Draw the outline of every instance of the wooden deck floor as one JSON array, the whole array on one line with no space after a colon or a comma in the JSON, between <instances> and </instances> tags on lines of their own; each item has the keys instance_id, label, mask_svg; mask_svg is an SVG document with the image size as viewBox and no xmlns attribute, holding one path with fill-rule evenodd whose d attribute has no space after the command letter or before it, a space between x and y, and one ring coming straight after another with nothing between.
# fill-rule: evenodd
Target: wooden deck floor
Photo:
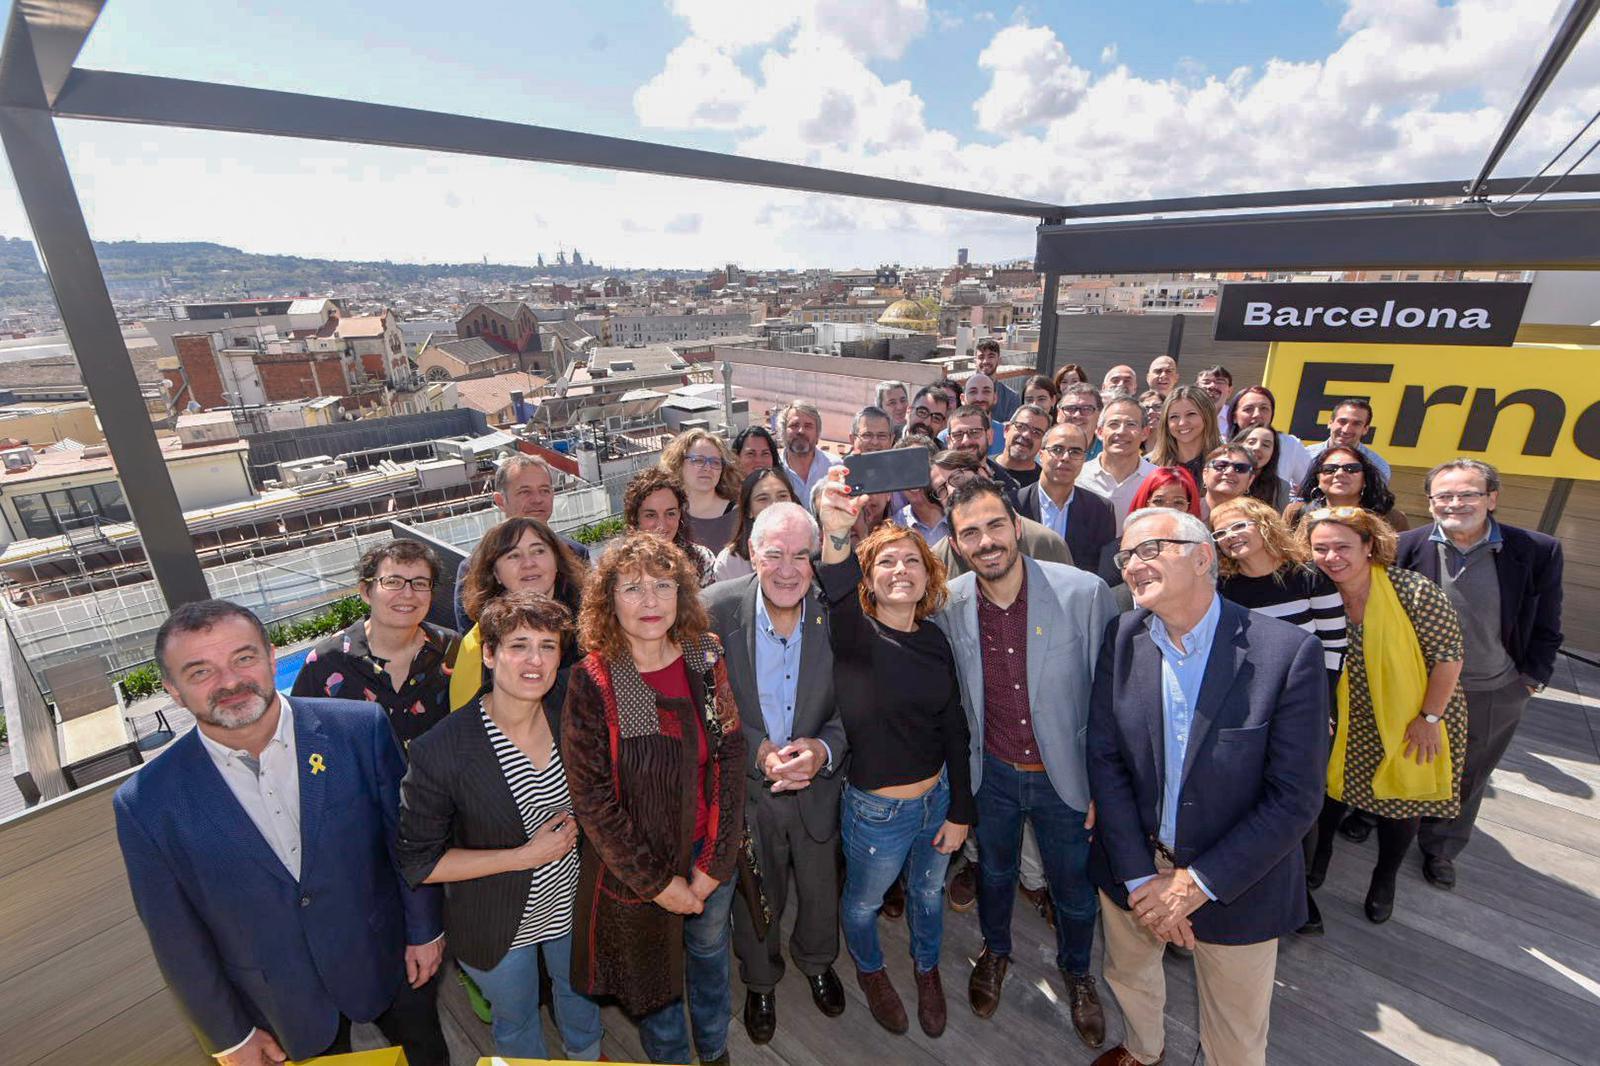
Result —
<instances>
[{"instance_id":1,"label":"wooden deck floor","mask_svg":"<svg viewBox=\"0 0 1600 1066\"><path fill-rule=\"evenodd\" d=\"M1554 685L1530 705L1511 752L1494 776L1474 839L1458 864L1459 884L1452 893L1434 889L1421 878L1419 862L1406 864L1393 920L1381 927L1368 924L1360 907L1376 849L1341 841L1319 900L1328 930L1322 939L1291 938L1281 946L1268 1061L1295 1066L1340 1066L1410 1062L1438 1065L1600 1063L1600 670L1562 658ZM729 1041L733 1062L774 1066L872 1062L877 1066L931 1066L936 1063L1089 1063L1096 1056L1071 1033L1048 927L1030 908L1016 910L1016 952L1000 1010L988 1021L978 1020L966 1005L966 980L981 944L975 914L947 913L942 967L951 1020L943 1038L889 1036L873 1023L843 953L838 967L850 1001L844 1016L829 1020L815 1011L803 980L792 967L778 991L779 1032L767 1047L751 1047L736 1016ZM1168 958L1168 1064L1201 1062L1192 963ZM488 1029L476 1021L452 978L445 987L446 1024L457 1064L493 1051ZM607 1010L604 1051L614 1060L642 1061L635 1030L619 1013ZM912 996L905 924L882 923L892 977L904 996ZM1102 985L1111 1026L1110 1043L1121 1036L1120 1016ZM547 1039L552 1050L561 1045L547 1017ZM735 1015L744 995L735 978Z\"/></svg>"},{"instance_id":2,"label":"wooden deck floor","mask_svg":"<svg viewBox=\"0 0 1600 1066\"><path fill-rule=\"evenodd\" d=\"M1369 925L1359 910L1375 849L1341 842L1320 900L1329 931L1324 938L1286 941L1280 954L1269 1058L1273 1064L1355 1066L1411 1061L1433 1065L1600 1063L1600 679L1600 670L1562 658L1554 685L1531 705L1510 754L1495 775L1474 840L1458 864L1460 882L1454 892L1435 891L1408 862L1392 922ZM120 1063L137 1066L208 1062L186 1034L132 909L103 794L0 836L0 1063ZM850 1005L841 1019L826 1019L812 1007L804 982L792 971L778 990L779 1030L772 1044L754 1049L735 1019L730 1044L733 1061L763 1066L977 1064L1088 1063L1095 1056L1071 1035L1047 927L1029 908L1017 907L1016 954L1001 1009L982 1022L966 1006L965 985L979 942L976 915L947 913L942 969L950 1005L950 1028L940 1040L884 1034L870 1019L845 955L839 963ZM1197 1012L1191 963L1169 959L1168 1064L1197 1062ZM456 1063L469 1064L491 1050L489 1030L473 1018L453 977L444 983L445 1020ZM640 1061L636 1032L624 1017L608 1010L605 1053L615 1061ZM904 922L884 922L891 973L903 994L911 991ZM1122 1033L1113 999L1105 995L1113 1041ZM374 1047L375 1031L360 1026L357 1041ZM735 1012L744 997L735 983Z\"/></svg>"}]
</instances>

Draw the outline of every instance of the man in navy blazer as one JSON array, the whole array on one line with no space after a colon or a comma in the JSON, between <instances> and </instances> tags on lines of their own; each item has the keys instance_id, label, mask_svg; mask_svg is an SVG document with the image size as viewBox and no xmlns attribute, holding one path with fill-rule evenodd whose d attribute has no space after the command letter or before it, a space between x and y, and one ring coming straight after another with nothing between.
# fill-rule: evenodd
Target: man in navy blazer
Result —
<instances>
[{"instance_id":1,"label":"man in navy blazer","mask_svg":"<svg viewBox=\"0 0 1600 1066\"><path fill-rule=\"evenodd\" d=\"M1223 1066L1264 1064L1278 939L1307 918L1301 841L1315 821L1323 800L1328 742L1328 691L1319 643L1299 628L1222 601L1216 592L1217 557L1211 536L1201 520L1180 511L1151 507L1129 516L1116 560L1138 607L1110 623L1097 666L1087 736L1088 777L1096 810L1097 852L1090 871L1102 893L1106 981L1124 1011L1126 1042L1097 1059L1098 1066L1153 1064L1162 1058L1165 989L1161 958L1167 941L1194 949L1202 1042L1207 1062Z\"/></svg>"},{"instance_id":2,"label":"man in navy blazer","mask_svg":"<svg viewBox=\"0 0 1600 1066\"><path fill-rule=\"evenodd\" d=\"M1564 559L1561 543L1548 535L1503 524L1494 517L1501 480L1494 467L1474 459L1456 459L1431 469L1424 484L1434 522L1400 536L1396 565L1424 574L1443 588L1460 618L1464 648L1460 685L1468 705L1468 742L1462 776L1460 813L1453 819L1424 819L1418 835L1425 878L1438 888L1452 889L1456 880L1454 861L1469 841L1489 777L1507 749L1531 695L1549 683L1563 638L1561 618Z\"/></svg>"},{"instance_id":3,"label":"man in navy blazer","mask_svg":"<svg viewBox=\"0 0 1600 1066\"><path fill-rule=\"evenodd\" d=\"M375 703L283 697L274 691L274 656L263 624L241 606L214 600L182 606L157 633L155 654L167 692L196 717L197 727L120 787L114 801L119 838L137 911L146 927L160 968L206 1050L228 1066L252 1066L349 1050L349 1023L374 1021L416 1064L448 1062L431 981L444 952L438 889L409 890L400 874L396 852L398 789L405 763L383 712Z\"/></svg>"},{"instance_id":4,"label":"man in navy blazer","mask_svg":"<svg viewBox=\"0 0 1600 1066\"><path fill-rule=\"evenodd\" d=\"M1041 472L1039 481L1020 490L1018 512L1066 539L1075 566L1090 573L1097 573L1104 548L1117 538L1115 514L1110 501L1092 490L1078 487L1076 483L1087 456L1090 442L1080 427L1069 422L1052 426L1045 435L1039 454Z\"/></svg>"}]
</instances>

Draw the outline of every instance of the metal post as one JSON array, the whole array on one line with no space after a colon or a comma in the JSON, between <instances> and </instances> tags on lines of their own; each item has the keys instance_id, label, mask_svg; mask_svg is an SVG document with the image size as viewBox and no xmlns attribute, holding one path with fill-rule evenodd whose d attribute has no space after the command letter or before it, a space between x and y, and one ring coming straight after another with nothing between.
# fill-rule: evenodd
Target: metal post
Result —
<instances>
[{"instance_id":1,"label":"metal post","mask_svg":"<svg viewBox=\"0 0 1600 1066\"><path fill-rule=\"evenodd\" d=\"M160 449L92 244L53 120L47 110L5 105L0 108L0 136L68 338L115 461L150 567L170 607L210 596Z\"/></svg>"},{"instance_id":2,"label":"metal post","mask_svg":"<svg viewBox=\"0 0 1600 1066\"><path fill-rule=\"evenodd\" d=\"M1560 478L1552 481L1548 497L1537 527L1537 531L1552 536L1557 536L1557 528L1563 516L1575 482L1573 479Z\"/></svg>"},{"instance_id":3,"label":"metal post","mask_svg":"<svg viewBox=\"0 0 1600 1066\"><path fill-rule=\"evenodd\" d=\"M1170 325L1169 336L1166 353L1176 363L1180 361L1180 353L1185 324L1185 316L1179 313L1173 315Z\"/></svg>"},{"instance_id":4,"label":"metal post","mask_svg":"<svg viewBox=\"0 0 1600 1066\"><path fill-rule=\"evenodd\" d=\"M1057 363L1057 343L1059 327L1057 308L1059 285L1059 273L1045 272L1040 308L1039 337L1036 370L1038 374L1053 378Z\"/></svg>"}]
</instances>

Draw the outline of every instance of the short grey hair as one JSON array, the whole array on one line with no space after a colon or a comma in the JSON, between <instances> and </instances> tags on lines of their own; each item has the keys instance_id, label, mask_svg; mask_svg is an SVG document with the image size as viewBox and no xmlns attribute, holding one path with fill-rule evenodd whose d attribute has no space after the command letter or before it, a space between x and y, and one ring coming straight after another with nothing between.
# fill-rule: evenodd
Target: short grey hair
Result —
<instances>
[{"instance_id":1,"label":"short grey hair","mask_svg":"<svg viewBox=\"0 0 1600 1066\"><path fill-rule=\"evenodd\" d=\"M908 384L902 381L894 380L886 380L881 382L876 386L874 404L882 408L886 395L895 388L905 391L909 401L910 391Z\"/></svg>"},{"instance_id":2,"label":"short grey hair","mask_svg":"<svg viewBox=\"0 0 1600 1066\"><path fill-rule=\"evenodd\" d=\"M780 428L786 434L787 423L791 414L797 412L807 415L815 421L820 432L822 424L820 412L816 405L808 401L796 399L792 401L784 407L780 417Z\"/></svg>"},{"instance_id":3,"label":"short grey hair","mask_svg":"<svg viewBox=\"0 0 1600 1066\"><path fill-rule=\"evenodd\" d=\"M796 503L788 501L779 501L769 505L755 519L748 539L752 555L759 551L768 536L782 526L802 523L809 533L808 547L812 552L820 547L820 532L816 521L805 508ZM820 488L826 482L819 482L816 488Z\"/></svg>"},{"instance_id":4,"label":"short grey hair","mask_svg":"<svg viewBox=\"0 0 1600 1066\"><path fill-rule=\"evenodd\" d=\"M1037 404L1029 403L1025 403L1020 405L1012 414L1008 424L1017 422L1019 415L1025 414L1035 416L1049 421L1050 416L1041 408Z\"/></svg>"},{"instance_id":5,"label":"short grey hair","mask_svg":"<svg viewBox=\"0 0 1600 1066\"><path fill-rule=\"evenodd\" d=\"M505 457L497 464L493 480L493 488L495 492L504 494L511 478L515 477L530 467L536 467L543 470L550 476L553 486L554 474L549 464L543 457L520 452L513 452Z\"/></svg>"},{"instance_id":6,"label":"short grey hair","mask_svg":"<svg viewBox=\"0 0 1600 1066\"><path fill-rule=\"evenodd\" d=\"M1103 400L1101 390L1097 387L1086 382L1075 382L1063 388L1061 394L1063 400L1069 395L1087 397L1093 401L1098 409L1106 406Z\"/></svg>"},{"instance_id":7,"label":"short grey hair","mask_svg":"<svg viewBox=\"0 0 1600 1066\"><path fill-rule=\"evenodd\" d=\"M1138 522L1149 518L1168 517L1174 520L1179 538L1205 547L1209 552L1210 563L1209 570L1212 583L1217 583L1219 572L1219 559L1212 533L1203 520L1186 511L1161 507L1148 507L1129 513L1121 528L1124 533Z\"/></svg>"},{"instance_id":8,"label":"short grey hair","mask_svg":"<svg viewBox=\"0 0 1600 1066\"><path fill-rule=\"evenodd\" d=\"M1435 465L1425 476L1424 487L1424 494L1430 497L1433 482L1437 476L1450 470L1463 470L1478 474L1484 481L1487 492L1498 492L1501 487L1500 475L1495 467L1483 461L1464 457Z\"/></svg>"},{"instance_id":9,"label":"short grey hair","mask_svg":"<svg viewBox=\"0 0 1600 1066\"><path fill-rule=\"evenodd\" d=\"M859 410L852 420L851 427L851 435L858 435L861 431L861 424L863 420L868 418L881 419L888 423L892 434L893 428L893 423L889 414L878 405L868 405Z\"/></svg>"}]
</instances>

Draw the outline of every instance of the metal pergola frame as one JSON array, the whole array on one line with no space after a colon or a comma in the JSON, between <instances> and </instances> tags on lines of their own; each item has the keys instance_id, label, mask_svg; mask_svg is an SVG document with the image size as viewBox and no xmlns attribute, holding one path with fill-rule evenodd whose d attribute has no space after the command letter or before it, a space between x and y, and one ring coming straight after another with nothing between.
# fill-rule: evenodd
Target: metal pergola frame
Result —
<instances>
[{"instance_id":1,"label":"metal pergola frame","mask_svg":"<svg viewBox=\"0 0 1600 1066\"><path fill-rule=\"evenodd\" d=\"M170 606L210 595L143 403L54 122L59 117L387 146L644 173L1039 219L1036 267L1044 276L1038 369L1048 374L1055 361L1059 275L1065 273L1402 266L1600 268L1600 197L1545 201L1503 218L1490 212L1487 196L1520 194L1532 179L1489 177L1600 8L1600 0L1572 0L1549 48L1476 179L1084 204L1056 204L568 130L296 93L78 68L77 58L105 0L15 0L0 56L0 136L68 337L122 477L153 573ZM1600 192L1600 175L1575 175L1560 185L1561 194ZM1436 207L1415 201L1459 199Z\"/></svg>"}]
</instances>

